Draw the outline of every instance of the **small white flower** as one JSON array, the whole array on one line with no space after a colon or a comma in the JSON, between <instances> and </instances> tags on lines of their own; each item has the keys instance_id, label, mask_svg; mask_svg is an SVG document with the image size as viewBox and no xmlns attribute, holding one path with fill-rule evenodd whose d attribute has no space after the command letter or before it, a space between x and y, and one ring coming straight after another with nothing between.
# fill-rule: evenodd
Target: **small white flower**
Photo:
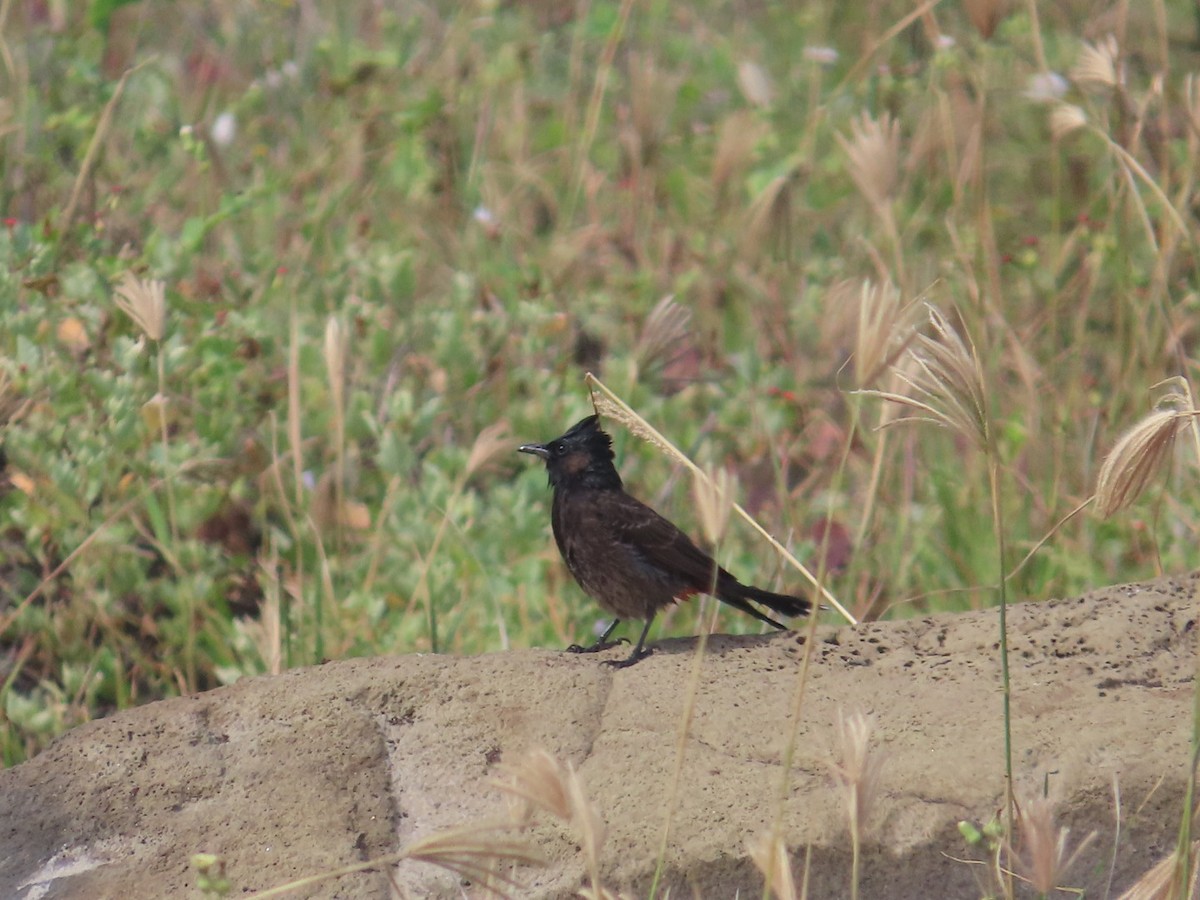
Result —
<instances>
[{"instance_id":1,"label":"small white flower","mask_svg":"<svg viewBox=\"0 0 1200 900\"><path fill-rule=\"evenodd\" d=\"M189 124L181 126L180 131L179 130L180 137L185 138L190 137L193 133L193 126Z\"/></svg>"},{"instance_id":2,"label":"small white flower","mask_svg":"<svg viewBox=\"0 0 1200 900\"><path fill-rule=\"evenodd\" d=\"M495 223L495 217L491 210L485 206L481 205L475 208L473 212L473 217L476 222L482 225L491 225Z\"/></svg>"},{"instance_id":3,"label":"small white flower","mask_svg":"<svg viewBox=\"0 0 1200 900\"><path fill-rule=\"evenodd\" d=\"M808 61L827 66L835 64L839 58L838 52L835 48L823 46L806 46L802 52L803 58Z\"/></svg>"},{"instance_id":4,"label":"small white flower","mask_svg":"<svg viewBox=\"0 0 1200 900\"><path fill-rule=\"evenodd\" d=\"M937 50L948 50L956 46L956 39L951 35L943 33L936 38L935 45Z\"/></svg>"},{"instance_id":5,"label":"small white flower","mask_svg":"<svg viewBox=\"0 0 1200 900\"><path fill-rule=\"evenodd\" d=\"M237 126L236 118L233 113L226 111L217 116L211 128L210 135L214 143L219 146L229 146L236 136Z\"/></svg>"},{"instance_id":6,"label":"small white flower","mask_svg":"<svg viewBox=\"0 0 1200 900\"><path fill-rule=\"evenodd\" d=\"M1068 81L1058 73L1048 71L1036 73L1027 80L1024 96L1031 101L1038 103L1050 103L1061 99L1065 94L1068 88Z\"/></svg>"}]
</instances>

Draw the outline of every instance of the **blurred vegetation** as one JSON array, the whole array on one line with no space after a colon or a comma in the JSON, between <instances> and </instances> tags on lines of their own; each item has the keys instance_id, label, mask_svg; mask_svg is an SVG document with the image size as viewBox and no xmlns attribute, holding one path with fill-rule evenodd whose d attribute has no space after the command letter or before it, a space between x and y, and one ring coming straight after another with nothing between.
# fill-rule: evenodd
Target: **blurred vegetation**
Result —
<instances>
[{"instance_id":1,"label":"blurred vegetation","mask_svg":"<svg viewBox=\"0 0 1200 900\"><path fill-rule=\"evenodd\" d=\"M514 446L555 436L590 409L582 375L590 369L696 460L736 470L743 504L861 617L977 608L993 602L995 551L987 463L949 432L876 428L899 411L854 389L897 390L887 377L854 369L864 283L895 286L904 304L936 303L974 341L987 377L1014 599L1039 599L1194 566L1198 510L1193 478L1181 466L1121 519L1072 513L1091 496L1097 466L1118 435L1152 407L1157 382L1194 373L1200 91L1194 10L1186 4L909 4L524 3L50 2L0 5L0 440L0 759L13 765L71 726L119 708L283 668L354 655L561 646L587 636L601 615L567 577L551 539L545 473ZM633 491L697 532L684 471L615 428L620 467ZM733 527L720 556L739 576L770 588L808 589L746 529ZM694 633L700 612L690 603L664 619L659 632ZM161 332L137 312L153 305L161 281ZM669 295L679 305L671 325L650 314ZM733 612L719 627L747 631L758 624Z\"/></svg>"}]
</instances>

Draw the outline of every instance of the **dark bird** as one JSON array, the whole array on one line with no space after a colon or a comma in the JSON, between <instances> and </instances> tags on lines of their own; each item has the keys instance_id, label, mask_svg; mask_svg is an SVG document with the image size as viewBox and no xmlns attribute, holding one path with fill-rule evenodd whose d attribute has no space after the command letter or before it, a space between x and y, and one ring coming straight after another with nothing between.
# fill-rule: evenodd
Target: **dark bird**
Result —
<instances>
[{"instance_id":1,"label":"dark bird","mask_svg":"<svg viewBox=\"0 0 1200 900\"><path fill-rule=\"evenodd\" d=\"M719 600L781 630L786 627L760 611L751 601L786 616L804 615L811 609L809 600L778 594L740 583L670 521L624 491L622 480L614 465L611 439L594 415L580 421L560 437L545 444L525 444L517 449L544 459L553 491L552 526L556 543L568 568L583 590L616 619L593 646L569 646L571 652L595 652L615 645L608 640L622 618L646 620L637 644L629 658L608 664L620 667L632 665L651 652L643 646L656 613L671 602L700 593L711 594Z\"/></svg>"}]
</instances>

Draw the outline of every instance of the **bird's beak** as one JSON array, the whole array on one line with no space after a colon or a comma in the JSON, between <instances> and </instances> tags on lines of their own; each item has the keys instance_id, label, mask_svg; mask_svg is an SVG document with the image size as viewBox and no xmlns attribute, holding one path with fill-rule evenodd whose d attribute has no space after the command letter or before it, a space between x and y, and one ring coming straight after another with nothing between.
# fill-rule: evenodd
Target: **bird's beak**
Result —
<instances>
[{"instance_id":1,"label":"bird's beak","mask_svg":"<svg viewBox=\"0 0 1200 900\"><path fill-rule=\"evenodd\" d=\"M548 460L550 455L548 448L542 444L526 444L518 447L518 452L528 453L539 457L544 460Z\"/></svg>"}]
</instances>

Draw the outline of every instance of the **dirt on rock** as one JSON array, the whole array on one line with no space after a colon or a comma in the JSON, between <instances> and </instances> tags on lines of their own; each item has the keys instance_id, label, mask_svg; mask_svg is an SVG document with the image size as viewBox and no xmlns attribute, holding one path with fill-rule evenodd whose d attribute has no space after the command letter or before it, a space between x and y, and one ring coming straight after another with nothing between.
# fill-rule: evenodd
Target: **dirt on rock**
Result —
<instances>
[{"instance_id":1,"label":"dirt on rock","mask_svg":"<svg viewBox=\"0 0 1200 900\"><path fill-rule=\"evenodd\" d=\"M220 855L235 896L396 852L443 829L504 818L509 806L493 782L505 765L540 747L576 769L606 824L599 866L606 888L648 896L667 820L670 824L659 890L676 897L760 896L763 884L745 846L778 821L798 880L807 864L808 897L847 897L851 865L845 799L831 773L839 716L863 712L873 721L871 747L884 756L864 844L863 898L980 897L987 888L984 850L967 847L957 828L962 819L982 824L1004 809L1005 789L997 611L977 613L841 628L822 626L807 634L710 638L698 682L692 683L695 639L666 641L634 668L611 670L595 658L537 649L468 658L426 655L336 662L130 710L71 731L41 755L0 775L0 898L158 898L196 895L191 855L203 851ZM1107 589L1076 598L1009 607L1013 762L1018 797L1050 794L1071 848L1096 833L1059 883L1094 897L1117 897L1171 850L1179 826L1188 766L1196 661L1197 579L1191 576ZM409 860L314 884L289 897L392 897L395 885L412 897L483 896L482 889L431 865ZM519 897L566 898L586 885L584 858L570 825L544 818L523 835L547 861L545 868L518 868ZM683 743L680 725L694 687L692 714Z\"/></svg>"}]
</instances>

